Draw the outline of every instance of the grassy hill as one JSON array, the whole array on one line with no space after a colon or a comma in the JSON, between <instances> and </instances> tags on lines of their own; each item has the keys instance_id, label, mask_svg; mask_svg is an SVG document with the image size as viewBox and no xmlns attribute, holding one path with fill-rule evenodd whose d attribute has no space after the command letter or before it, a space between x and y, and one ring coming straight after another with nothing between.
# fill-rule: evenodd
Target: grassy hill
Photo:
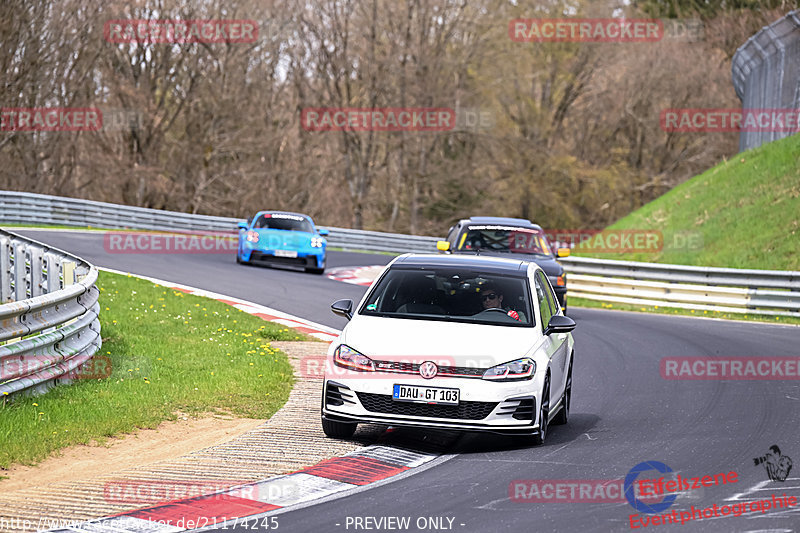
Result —
<instances>
[{"instance_id":1,"label":"grassy hill","mask_svg":"<svg viewBox=\"0 0 800 533\"><path fill-rule=\"evenodd\" d=\"M800 134L740 154L691 179L615 223L609 229L641 229L660 230L664 237L664 246L661 252L594 255L603 258L692 265L785 270L800 270Z\"/></svg>"}]
</instances>

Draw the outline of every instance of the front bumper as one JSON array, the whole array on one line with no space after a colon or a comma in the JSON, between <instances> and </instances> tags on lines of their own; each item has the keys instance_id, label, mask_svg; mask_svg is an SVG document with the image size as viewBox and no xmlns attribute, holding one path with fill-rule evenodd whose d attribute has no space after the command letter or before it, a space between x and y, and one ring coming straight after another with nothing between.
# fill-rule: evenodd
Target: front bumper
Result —
<instances>
[{"instance_id":1,"label":"front bumper","mask_svg":"<svg viewBox=\"0 0 800 533\"><path fill-rule=\"evenodd\" d=\"M317 249L312 251L297 250L297 257L281 257L275 255L275 250L252 248L245 246L240 255L240 259L245 262L266 264L289 265L317 268L324 268L326 252L324 248Z\"/></svg>"},{"instance_id":2,"label":"front bumper","mask_svg":"<svg viewBox=\"0 0 800 533\"><path fill-rule=\"evenodd\" d=\"M471 378L436 378L429 380L416 379L408 375L388 373L376 373L375 377L348 379L326 379L323 386L322 415L324 419L341 422L374 423L387 425L489 432L510 435L531 435L539 429L537 417L540 392L535 392L535 380L501 383ZM392 397L393 384L402 384L449 388L460 388L459 406L394 401Z\"/></svg>"}]
</instances>

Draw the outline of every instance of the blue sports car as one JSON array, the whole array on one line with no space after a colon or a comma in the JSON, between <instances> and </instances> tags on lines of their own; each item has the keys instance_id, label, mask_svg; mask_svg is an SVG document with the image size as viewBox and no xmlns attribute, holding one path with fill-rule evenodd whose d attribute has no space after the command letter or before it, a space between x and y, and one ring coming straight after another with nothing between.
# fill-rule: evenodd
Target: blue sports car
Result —
<instances>
[{"instance_id":1,"label":"blue sports car","mask_svg":"<svg viewBox=\"0 0 800 533\"><path fill-rule=\"evenodd\" d=\"M237 256L237 262L244 264L259 263L303 266L306 272L322 274L325 270L327 241L324 236L329 234L327 229L316 229L313 221L309 216L295 213L270 211L261 211L255 215L249 223L240 222Z\"/></svg>"}]
</instances>

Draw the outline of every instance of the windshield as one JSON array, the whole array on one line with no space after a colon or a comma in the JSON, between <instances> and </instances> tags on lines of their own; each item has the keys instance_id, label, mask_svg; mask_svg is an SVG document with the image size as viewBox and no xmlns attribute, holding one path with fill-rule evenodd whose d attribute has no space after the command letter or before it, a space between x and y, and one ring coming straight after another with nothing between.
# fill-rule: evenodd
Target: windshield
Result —
<instances>
[{"instance_id":1,"label":"windshield","mask_svg":"<svg viewBox=\"0 0 800 533\"><path fill-rule=\"evenodd\" d=\"M482 250L528 254L536 254L551 255L550 248L542 231L536 229L496 225L483 225L479 226L469 226L463 231L458 240L457 251L469 251Z\"/></svg>"},{"instance_id":2,"label":"windshield","mask_svg":"<svg viewBox=\"0 0 800 533\"><path fill-rule=\"evenodd\" d=\"M527 278L515 278L477 272L453 269L421 270L409 270L394 268L388 271L372 291L359 312L364 315L453 321L514 326L531 326L532 322Z\"/></svg>"},{"instance_id":3,"label":"windshield","mask_svg":"<svg viewBox=\"0 0 800 533\"><path fill-rule=\"evenodd\" d=\"M313 233L313 229L311 223L305 218L297 215L276 213L270 214L263 214L256 220L253 226L254 229L274 229L306 232Z\"/></svg>"}]
</instances>

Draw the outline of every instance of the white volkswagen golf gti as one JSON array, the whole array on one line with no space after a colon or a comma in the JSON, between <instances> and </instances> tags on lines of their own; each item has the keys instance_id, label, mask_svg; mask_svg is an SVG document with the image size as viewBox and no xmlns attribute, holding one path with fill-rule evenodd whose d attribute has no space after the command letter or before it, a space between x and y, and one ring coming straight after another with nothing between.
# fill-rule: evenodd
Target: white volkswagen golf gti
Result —
<instances>
[{"instance_id":1,"label":"white volkswagen golf gti","mask_svg":"<svg viewBox=\"0 0 800 533\"><path fill-rule=\"evenodd\" d=\"M358 423L367 423L529 435L536 444L544 442L549 424L565 424L568 420L572 386L573 338L574 321L563 315L545 273L533 262L482 256L407 254L394 259L374 282L355 310L351 300L339 300L332 305L332 312L350 319L345 329L331 345L326 362L322 404L322 427L328 437L345 438L352 436Z\"/></svg>"}]
</instances>

